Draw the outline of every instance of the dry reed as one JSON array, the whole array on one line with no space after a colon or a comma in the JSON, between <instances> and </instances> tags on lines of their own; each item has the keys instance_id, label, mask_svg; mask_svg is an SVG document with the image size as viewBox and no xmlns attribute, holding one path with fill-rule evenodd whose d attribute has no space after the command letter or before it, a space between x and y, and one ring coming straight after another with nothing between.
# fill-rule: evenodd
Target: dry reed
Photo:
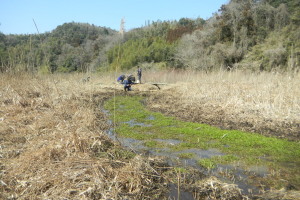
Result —
<instances>
[{"instance_id":1,"label":"dry reed","mask_svg":"<svg viewBox=\"0 0 300 200\"><path fill-rule=\"evenodd\" d=\"M101 112L101 102L113 96L113 91L116 87L121 93L122 87L114 86L115 75L104 76L92 75L89 82L82 82L83 74L40 76L24 74L20 75L14 75L0 74L0 132L1 140L0 153L1 163L0 186L0 198L5 199L167 199L167 183L173 179L166 172L172 169L159 160L146 159L140 156L129 158L119 156L126 151L116 143L110 140L104 132L109 128L105 114ZM168 90L161 90L167 94L171 90L183 106L198 104L221 106L226 110L233 107L235 112L254 110L259 113L268 111L263 117L283 117L287 120L299 120L299 94L295 89L299 82L299 76L290 78L278 75L274 77L267 75L252 75L244 76L237 74L226 73L208 74L185 72L174 72L144 73L144 81L154 81L165 82L174 84L165 86ZM194 192L196 199L205 197L213 199L222 194L224 198L243 199L236 187L223 185L215 179L214 185L220 184L226 191L216 189L211 194L203 189L209 186L203 182L187 182L195 179L189 179L181 178L180 186L188 188ZM270 110L270 104L278 110ZM270 88L272 91L264 95ZM280 109L286 110L282 114Z\"/></svg>"},{"instance_id":2,"label":"dry reed","mask_svg":"<svg viewBox=\"0 0 300 200\"><path fill-rule=\"evenodd\" d=\"M171 90L162 92L166 98L158 103L161 111L165 111L167 113L176 114L176 108L178 113L185 110L191 115L196 116L185 117L190 119L195 118L195 121L207 123L227 128L233 128L262 133L268 135L273 135L284 138L299 140L300 116L300 73L269 73L265 72L259 73L249 73L238 71L226 72L228 71L219 71L210 73L190 71L169 71L165 72L149 72L143 79L159 82L173 83ZM150 100L150 104L156 104L152 100ZM168 105L162 102L169 102ZM196 110L194 114L192 110Z\"/></svg>"},{"instance_id":3,"label":"dry reed","mask_svg":"<svg viewBox=\"0 0 300 200\"><path fill-rule=\"evenodd\" d=\"M1 166L0 185L1 199L115 199L121 199L131 195L133 199L139 199L144 194L153 192L159 196L164 191L158 187L163 181L158 174L151 172L151 167L144 158L124 159L118 155L124 151L119 145L111 141L103 132L108 129L107 120L104 114L100 112L100 108L94 97L98 95L98 100L105 98L105 94L99 95L103 87L100 79L93 77L90 82L82 82L82 75L31 76L32 75L2 75L0 83L1 121L0 131L1 137Z\"/></svg>"}]
</instances>

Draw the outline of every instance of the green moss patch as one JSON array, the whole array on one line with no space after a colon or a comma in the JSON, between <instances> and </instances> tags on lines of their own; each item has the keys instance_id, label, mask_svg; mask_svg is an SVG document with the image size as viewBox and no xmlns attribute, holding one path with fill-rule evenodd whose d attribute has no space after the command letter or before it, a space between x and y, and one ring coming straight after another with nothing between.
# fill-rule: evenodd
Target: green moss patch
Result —
<instances>
[{"instance_id":1,"label":"green moss patch","mask_svg":"<svg viewBox=\"0 0 300 200\"><path fill-rule=\"evenodd\" d=\"M299 143L271 137L266 137L259 134L251 133L235 130L222 130L216 127L203 124L187 122L183 122L157 112L152 112L144 108L142 96L119 96L104 103L104 108L110 111L112 119L117 126L115 132L120 136L146 141L144 143L147 147L156 148L168 147L172 151L179 151L187 149L217 149L225 155L223 156L213 156L209 158L199 160L199 164L207 168L213 168L218 164L229 164L238 161L245 167L252 165L263 165L267 166L272 170L278 170L285 173L284 178L285 180L289 179L294 185L300 185L299 181L294 174L299 174L300 172L296 166L300 166L300 147ZM191 158L193 154L178 154L182 158ZM161 140L177 140L182 142L175 143L161 142ZM287 163L293 163L288 165Z\"/></svg>"}]
</instances>

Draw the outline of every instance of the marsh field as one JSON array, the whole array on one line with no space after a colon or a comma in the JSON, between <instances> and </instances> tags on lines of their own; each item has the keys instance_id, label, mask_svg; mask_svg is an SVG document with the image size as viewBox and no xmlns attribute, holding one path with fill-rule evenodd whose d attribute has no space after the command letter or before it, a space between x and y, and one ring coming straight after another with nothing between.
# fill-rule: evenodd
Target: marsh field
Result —
<instances>
[{"instance_id":1,"label":"marsh field","mask_svg":"<svg viewBox=\"0 0 300 200\"><path fill-rule=\"evenodd\" d=\"M300 199L300 143L300 73L255 73L235 71L217 71L209 73L194 71L167 70L163 71L144 71L141 84L132 85L133 91L124 92L122 85L114 83L119 73L93 74L60 74L48 75L16 74L1 74L0 81L0 199L238 199ZM160 83L159 88L151 83ZM90 81L82 81L89 76Z\"/></svg>"}]
</instances>

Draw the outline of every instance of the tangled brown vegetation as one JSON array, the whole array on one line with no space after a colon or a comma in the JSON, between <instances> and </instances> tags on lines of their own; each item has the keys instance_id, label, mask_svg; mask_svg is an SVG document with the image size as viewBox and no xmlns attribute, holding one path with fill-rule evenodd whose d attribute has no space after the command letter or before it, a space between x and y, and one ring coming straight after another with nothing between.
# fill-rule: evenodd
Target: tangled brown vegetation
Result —
<instances>
[{"instance_id":1,"label":"tangled brown vegetation","mask_svg":"<svg viewBox=\"0 0 300 200\"><path fill-rule=\"evenodd\" d=\"M236 185L224 183L213 177L207 177L199 171L191 169L184 173L180 173L173 167L168 166L161 158L146 157L136 154L130 150L125 149L106 135L105 131L110 128L106 115L101 110L102 103L107 99L119 94L124 95L121 87L109 83L113 82L110 76L92 76L90 82L81 82L82 75L67 75L35 76L26 75L1 75L0 88L0 160L0 199L170 199L173 195L170 189L170 184L176 184L178 195L182 191L187 191L194 195L194 199L247 199ZM165 110L167 105L174 102L176 98L183 99L177 96L171 96L171 92L166 92L164 98L158 98L162 93L150 95L148 90L158 90L154 87L145 84L136 87L134 92L148 96L151 101L161 105L160 110ZM160 102L166 99L174 99L174 101ZM260 199L267 199L267 197L260 197ZM149 103L152 108L156 107Z\"/></svg>"},{"instance_id":2,"label":"tangled brown vegetation","mask_svg":"<svg viewBox=\"0 0 300 200\"><path fill-rule=\"evenodd\" d=\"M83 83L77 75L38 76L24 75L1 75L1 124L0 128L1 140L1 150L0 199L168 199L170 195L169 183L180 183L181 187L198 195L196 199L207 196L213 197L215 193L199 191L197 183L203 179L204 175L191 169L191 173L178 176L174 169L158 158L143 157L123 148L117 143L108 138L105 132L109 127L107 118L101 110L101 105L104 100L113 96L112 86L104 86L98 81ZM225 199L230 195L238 199L244 199L240 191L235 185L221 198ZM218 192L219 197L223 196Z\"/></svg>"},{"instance_id":3,"label":"tangled brown vegetation","mask_svg":"<svg viewBox=\"0 0 300 200\"><path fill-rule=\"evenodd\" d=\"M164 86L164 90L149 96L148 103L148 107L153 110L162 112L169 115L175 116L183 120L209 124L226 129L234 129L260 133L264 135L287 139L297 141L300 139L300 94L299 90L300 80L300 73L246 73L239 71L227 72L219 71L208 74L200 72L196 72L184 71L180 72L176 71L172 71L167 73L163 73L158 76L151 73L146 77L152 81L162 81L170 83L175 83L171 86Z\"/></svg>"}]
</instances>

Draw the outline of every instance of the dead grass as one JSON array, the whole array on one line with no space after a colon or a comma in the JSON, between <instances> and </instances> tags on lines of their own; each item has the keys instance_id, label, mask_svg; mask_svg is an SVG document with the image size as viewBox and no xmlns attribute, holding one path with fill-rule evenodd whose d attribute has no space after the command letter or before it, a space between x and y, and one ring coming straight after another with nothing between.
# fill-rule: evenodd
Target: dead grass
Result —
<instances>
[{"instance_id":1,"label":"dead grass","mask_svg":"<svg viewBox=\"0 0 300 200\"><path fill-rule=\"evenodd\" d=\"M132 159L126 159L119 154L125 151L119 145L110 141L103 132L108 129L107 120L104 114L100 113L100 108L95 103L96 92L101 91L101 86L97 87L99 83L95 81L82 84L80 75L33 77L29 75L10 76L1 75L1 123L0 129L1 139L1 168L0 181L1 199L119 199L132 195L132 199L141 199L143 194L148 195L152 192L159 196L163 194L164 188L158 186L163 184L163 178L156 172L151 171L153 167L147 160L139 157ZM99 104L105 97L104 93L98 97Z\"/></svg>"},{"instance_id":2,"label":"dead grass","mask_svg":"<svg viewBox=\"0 0 300 200\"><path fill-rule=\"evenodd\" d=\"M190 102L209 103L212 105L220 106L225 110L234 110L237 114L248 109L248 113L252 113L259 112L262 117L266 119L272 119L284 121L294 121L299 120L300 106L300 92L298 88L300 84L300 73L293 76L286 74L272 74L268 73L252 74L246 74L239 72L220 72L207 76L204 75L183 89L183 94ZM194 91L193 93L189 92L190 90Z\"/></svg>"},{"instance_id":3,"label":"dead grass","mask_svg":"<svg viewBox=\"0 0 300 200\"><path fill-rule=\"evenodd\" d=\"M257 132L267 135L271 135L294 140L299 140L300 134L300 92L299 88L300 82L300 73L295 74L287 73L248 73L237 71L230 72L220 71L209 73L189 71L171 71L164 73L160 72L158 77L152 72L145 77L146 80L151 79L152 81L174 83L170 90L163 90L161 96L166 97L152 97L149 101L152 107L158 110L189 120L211 124L224 128L235 129Z\"/></svg>"},{"instance_id":4,"label":"dead grass","mask_svg":"<svg viewBox=\"0 0 300 200\"><path fill-rule=\"evenodd\" d=\"M168 189L168 184L174 180L169 172L172 169L159 159L146 158L132 154L108 138L104 132L109 128L105 114L101 112L101 105L104 100L113 96L115 87L117 94L123 94L122 88L113 84L115 75L104 76L92 75L90 82L82 83L83 74L40 76L34 76L26 74L18 75L1 74L0 81L0 170L0 199L167 199ZM161 82L174 82L167 79L183 80L178 77L185 77L186 82L178 83L169 90L163 89L160 94L168 94L170 99L175 95L184 110L190 105L213 104L217 107L223 106L226 111L236 97L224 97L227 103L221 102L221 95L216 90L209 87L210 83L222 91L221 85L241 92L236 94L244 95L241 91L248 87L247 82L239 86L239 81L235 80L234 85L229 84L232 75L221 76L228 82L227 86L222 80L214 81L211 74L204 81L205 75L197 74L191 75L187 73L183 76L177 74L172 76L172 73L164 74L165 79ZM180 185L193 193L196 199L217 199L221 192L224 198L239 199L245 198L234 185L221 185L222 189L227 187L226 191L208 188L212 193L202 188L210 187L204 182L200 184L200 177L189 180L188 184L182 177ZM299 109L299 103L293 95L298 95L298 93L289 96L285 93L276 99L285 100L289 97L295 110ZM293 79L291 84L282 89L293 92L297 81ZM236 102L237 112L243 103ZM278 87L282 88L284 84L277 80ZM214 179L214 186L222 183ZM289 111L290 115L294 119L299 119ZM165 107L165 102L154 101L161 104ZM205 87L206 94L201 94ZM151 75L146 73L145 78ZM153 99L158 98L153 94ZM249 102L254 101L255 97Z\"/></svg>"},{"instance_id":5,"label":"dead grass","mask_svg":"<svg viewBox=\"0 0 300 200\"><path fill-rule=\"evenodd\" d=\"M200 199L217 199L221 200L234 199L242 199L243 197L240 190L233 184L229 184L223 183L216 178L214 177L209 177L209 178L199 181L198 186L198 188L194 188L197 190L195 191L201 191L197 193L198 194Z\"/></svg>"}]
</instances>

